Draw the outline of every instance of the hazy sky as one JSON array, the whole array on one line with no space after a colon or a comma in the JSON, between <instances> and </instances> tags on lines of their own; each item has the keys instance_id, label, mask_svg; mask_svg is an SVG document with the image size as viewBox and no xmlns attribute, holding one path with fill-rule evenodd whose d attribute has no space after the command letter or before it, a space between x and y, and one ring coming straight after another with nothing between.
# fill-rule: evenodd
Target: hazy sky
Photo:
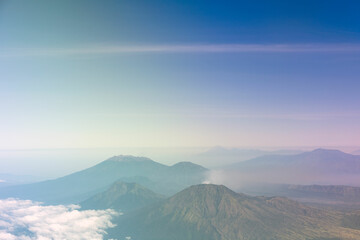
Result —
<instances>
[{"instance_id":1,"label":"hazy sky","mask_svg":"<svg viewBox=\"0 0 360 240\"><path fill-rule=\"evenodd\" d=\"M219 145L228 146L303 146L360 145L360 1L354 1L162 1L158 0L54 1L0 1L0 149L111 147L182 147Z\"/></svg>"}]
</instances>

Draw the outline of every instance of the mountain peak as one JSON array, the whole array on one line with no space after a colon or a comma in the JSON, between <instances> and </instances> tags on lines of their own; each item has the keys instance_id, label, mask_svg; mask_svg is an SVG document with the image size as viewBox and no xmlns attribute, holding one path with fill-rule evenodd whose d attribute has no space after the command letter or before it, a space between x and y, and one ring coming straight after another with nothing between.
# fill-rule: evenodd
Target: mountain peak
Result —
<instances>
[{"instance_id":1,"label":"mountain peak","mask_svg":"<svg viewBox=\"0 0 360 240\"><path fill-rule=\"evenodd\" d=\"M145 157L141 157L129 155L116 155L118 156L114 156L108 159L107 160L107 161L122 162L146 162L153 161L150 159Z\"/></svg>"},{"instance_id":2,"label":"mountain peak","mask_svg":"<svg viewBox=\"0 0 360 240\"><path fill-rule=\"evenodd\" d=\"M329 149L319 148L317 149L316 149L312 151L305 153L306 154L316 155L323 156L337 156L350 155L339 150L333 149Z\"/></svg>"},{"instance_id":3,"label":"mountain peak","mask_svg":"<svg viewBox=\"0 0 360 240\"><path fill-rule=\"evenodd\" d=\"M190 169L203 170L208 170L200 165L196 164L195 164L191 162L185 161L181 162L179 162L171 166L171 168L182 169L188 169L186 170Z\"/></svg>"},{"instance_id":4,"label":"mountain peak","mask_svg":"<svg viewBox=\"0 0 360 240\"><path fill-rule=\"evenodd\" d=\"M110 236L118 236L119 232L125 230L127 235L132 236L137 239L156 240L181 240L186 239L190 240L205 239L219 240L232 239L297 239L301 236L305 236L309 239L338 239L340 228L334 220L334 216L324 211L305 206L289 199L278 197L254 197L236 193L222 185L201 184L189 187L170 198L148 208L141 209L135 214L120 222ZM327 230L329 225L336 230L330 233L323 234Z\"/></svg>"},{"instance_id":5,"label":"mountain peak","mask_svg":"<svg viewBox=\"0 0 360 240\"><path fill-rule=\"evenodd\" d=\"M190 187L184 190L185 191L187 191L204 192L202 191L207 192L211 191L218 192L225 192L237 194L225 186L224 185L208 184L198 184L196 185L190 186Z\"/></svg>"},{"instance_id":6,"label":"mountain peak","mask_svg":"<svg viewBox=\"0 0 360 240\"><path fill-rule=\"evenodd\" d=\"M127 211L143 207L143 206L157 202L163 199L164 197L136 183L129 183L118 181L113 184L105 191L94 196L80 203L83 209L106 209L111 208L116 209L120 209L124 211Z\"/></svg>"},{"instance_id":7,"label":"mountain peak","mask_svg":"<svg viewBox=\"0 0 360 240\"><path fill-rule=\"evenodd\" d=\"M232 196L236 196L239 195L223 185L207 184L197 184L199 185L194 185L185 189L182 191L176 194L172 197L172 199L181 200L184 196L188 196L194 199L196 199L207 202L212 201L217 201L218 199L228 195Z\"/></svg>"},{"instance_id":8,"label":"mountain peak","mask_svg":"<svg viewBox=\"0 0 360 240\"><path fill-rule=\"evenodd\" d=\"M314 149L314 150L310 152L319 153L330 153L328 152L335 153L333 152L344 153L339 150L333 149L320 148L316 148L318 149Z\"/></svg>"}]
</instances>

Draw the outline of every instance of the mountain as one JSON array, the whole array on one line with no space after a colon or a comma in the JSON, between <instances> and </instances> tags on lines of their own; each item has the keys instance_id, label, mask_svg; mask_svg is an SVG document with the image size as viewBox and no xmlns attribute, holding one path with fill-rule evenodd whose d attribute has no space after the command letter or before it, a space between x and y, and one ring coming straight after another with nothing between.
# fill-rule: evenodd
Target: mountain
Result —
<instances>
[{"instance_id":1,"label":"mountain","mask_svg":"<svg viewBox=\"0 0 360 240\"><path fill-rule=\"evenodd\" d=\"M337 150L316 149L316 150L299 154L293 155L272 155L264 156L252 159L244 162L240 162L232 165L232 167L239 167L248 169L261 167L272 168L293 166L297 168L307 168L310 170L314 168L314 167L322 172L360 173L360 156L348 154Z\"/></svg>"},{"instance_id":2,"label":"mountain","mask_svg":"<svg viewBox=\"0 0 360 240\"><path fill-rule=\"evenodd\" d=\"M247 160L258 157L266 155L282 155L298 154L302 152L297 150L283 150L269 151L254 149L232 148L226 148L219 146L208 149L207 151L203 152L191 157L191 161L198 162L205 165L205 166L218 167L225 165Z\"/></svg>"},{"instance_id":3,"label":"mountain","mask_svg":"<svg viewBox=\"0 0 360 240\"><path fill-rule=\"evenodd\" d=\"M82 209L107 209L109 208L125 212L140 208L160 201L164 199L164 196L157 194L150 190L136 183L127 183L119 181L111 185L107 190L92 197L80 203Z\"/></svg>"},{"instance_id":4,"label":"mountain","mask_svg":"<svg viewBox=\"0 0 360 240\"><path fill-rule=\"evenodd\" d=\"M179 163L172 166L165 165L155 162L148 158L121 155L113 157L87 169L56 179L37 183L3 188L0 194L0 198L13 197L35 200L44 202L48 204L60 204L77 203L83 201L96 194L103 191L116 181L120 180L137 182L138 179L140 184L145 183L144 186L155 192L166 195L171 195L191 185L201 183L205 178L207 169L195 164L189 163Z\"/></svg>"},{"instance_id":5,"label":"mountain","mask_svg":"<svg viewBox=\"0 0 360 240\"><path fill-rule=\"evenodd\" d=\"M257 179L265 182L280 183L302 184L337 185L355 185L360 182L360 156L348 154L337 150L318 149L313 151L294 155L274 155L264 156L241 162L227 166L226 169L231 171L236 170L236 175L242 174L243 177L250 176L254 179Z\"/></svg>"},{"instance_id":6,"label":"mountain","mask_svg":"<svg viewBox=\"0 0 360 240\"><path fill-rule=\"evenodd\" d=\"M237 194L224 186L214 185L194 185L176 194L172 197L154 206L144 208L136 212L120 217L115 228L108 231L109 238L122 239L128 236L135 240L185 240L197 240L201 239L212 240L232 240L243 239L280 240L301 239L305 240L334 239L359 239L360 231L342 227L343 215L333 212L307 207L295 201L279 197L253 197L243 194Z\"/></svg>"}]
</instances>

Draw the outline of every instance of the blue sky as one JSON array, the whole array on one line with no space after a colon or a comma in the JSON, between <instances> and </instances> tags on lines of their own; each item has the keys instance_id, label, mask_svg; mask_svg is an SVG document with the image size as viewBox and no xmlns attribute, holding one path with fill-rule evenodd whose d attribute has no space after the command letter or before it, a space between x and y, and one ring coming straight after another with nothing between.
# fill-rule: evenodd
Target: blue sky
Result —
<instances>
[{"instance_id":1,"label":"blue sky","mask_svg":"<svg viewBox=\"0 0 360 240\"><path fill-rule=\"evenodd\" d=\"M92 147L144 147L211 146L215 145L234 146L358 146L360 142L360 96L357 92L360 88L360 3L356 1L149 1L81 1L0 1L0 132L0 149L67 148Z\"/></svg>"},{"instance_id":2,"label":"blue sky","mask_svg":"<svg viewBox=\"0 0 360 240\"><path fill-rule=\"evenodd\" d=\"M18 45L38 46L42 47L50 45L54 46L77 45L120 42L125 43L191 43L198 42L221 43L257 43L354 42L359 42L359 27L360 21L358 16L359 6L358 1L248 1L199 1L195 0L173 1L156 0L152 1L110 1L83 1L40 1L34 2L1 1L2 19L1 23L2 35L2 43L19 47Z\"/></svg>"}]
</instances>

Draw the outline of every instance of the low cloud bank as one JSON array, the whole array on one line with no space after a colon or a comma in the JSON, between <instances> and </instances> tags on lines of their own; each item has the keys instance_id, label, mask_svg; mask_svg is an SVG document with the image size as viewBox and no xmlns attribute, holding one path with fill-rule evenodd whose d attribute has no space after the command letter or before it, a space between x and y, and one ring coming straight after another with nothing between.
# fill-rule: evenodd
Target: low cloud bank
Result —
<instances>
[{"instance_id":1,"label":"low cloud bank","mask_svg":"<svg viewBox=\"0 0 360 240\"><path fill-rule=\"evenodd\" d=\"M99 240L103 239L103 234L106 234L106 229L116 226L111 221L113 217L120 214L111 209L105 210L88 210L82 211L76 210L80 207L76 205L70 205L66 206L62 205L43 206L39 203L28 200L10 199L0 200L0 239L13 240L59 240L68 239L75 240L86 239Z\"/></svg>"}]
</instances>

